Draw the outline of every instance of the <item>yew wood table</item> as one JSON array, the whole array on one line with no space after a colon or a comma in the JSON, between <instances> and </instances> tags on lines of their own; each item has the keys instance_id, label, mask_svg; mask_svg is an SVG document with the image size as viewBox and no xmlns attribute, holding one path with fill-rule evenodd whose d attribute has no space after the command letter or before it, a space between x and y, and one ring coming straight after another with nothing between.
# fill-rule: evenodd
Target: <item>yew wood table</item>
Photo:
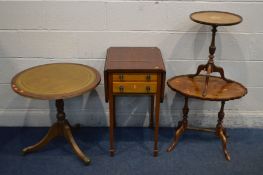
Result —
<instances>
[{"instance_id":1,"label":"yew wood table","mask_svg":"<svg viewBox=\"0 0 263 175\"><path fill-rule=\"evenodd\" d=\"M32 152L38 150L50 142L54 138L58 136L64 136L72 148L75 153L85 164L89 164L91 162L90 158L85 155L78 146L75 141L72 135L70 123L65 119L64 107L64 103L63 99L78 96L82 94L95 88L99 84L100 80L100 76L97 70L91 67L84 65L80 64L66 63L55 63L53 64L49 64L33 67L23 71L15 76L12 80L12 89L20 95L36 99L47 100L55 100L56 104L57 112L57 122L53 124L44 138L34 145L27 147L22 150L24 154Z\"/></svg>"},{"instance_id":2,"label":"yew wood table","mask_svg":"<svg viewBox=\"0 0 263 175\"><path fill-rule=\"evenodd\" d=\"M167 150L169 152L173 150L176 146L180 137L186 129L192 129L200 131L211 131L215 132L217 136L221 139L226 160L230 160L230 156L228 152L226 147L227 139L227 134L225 128L223 127L224 109L225 102L231 100L237 99L242 97L247 94L247 89L241 84L225 77L223 68L215 65L214 62L214 54L216 50L215 42L215 38L218 26L228 26L238 24L242 21L242 17L236 14L231 13L227 12L217 11L201 11L199 12L195 12L190 15L191 20L198 23L212 26L212 38L211 43L209 49L209 58L207 64L203 64L199 65L197 69L196 74L176 76L168 80L167 85L173 90L181 94L185 97L185 103L183 109L183 120L178 123L173 141ZM221 101L221 108L218 114L218 122L215 130L208 129L194 128L188 128L188 122L187 118L189 110L188 105L188 98L195 98L203 100L216 101ZM218 72L220 75L220 77L210 76L214 72ZM201 72L205 72L204 76L200 74Z\"/></svg>"},{"instance_id":3,"label":"yew wood table","mask_svg":"<svg viewBox=\"0 0 263 175\"><path fill-rule=\"evenodd\" d=\"M105 94L106 102L109 102L110 118L110 155L113 156L115 152L114 143L114 128L116 124L115 113L115 96L120 95L147 95L151 96L151 106L150 123L150 127L153 127L153 114L155 108L155 119L154 142L154 156L158 156L158 136L159 120L160 102L162 102L164 97L165 77L165 68L161 54L160 50L155 47L112 47L108 49L107 54L105 65L104 77L105 85Z\"/></svg>"}]
</instances>

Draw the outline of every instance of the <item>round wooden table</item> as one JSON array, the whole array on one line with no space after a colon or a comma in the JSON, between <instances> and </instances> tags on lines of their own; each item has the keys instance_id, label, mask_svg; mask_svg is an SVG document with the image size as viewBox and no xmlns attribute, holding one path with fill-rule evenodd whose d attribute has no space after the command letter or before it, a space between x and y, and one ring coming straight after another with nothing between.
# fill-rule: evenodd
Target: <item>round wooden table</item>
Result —
<instances>
[{"instance_id":1,"label":"round wooden table","mask_svg":"<svg viewBox=\"0 0 263 175\"><path fill-rule=\"evenodd\" d=\"M233 13L221 11L198 11L200 12L195 12L190 15L191 20L198 23L208 25L225 26L229 26L238 24L242 22L242 17L239 15Z\"/></svg>"},{"instance_id":2,"label":"round wooden table","mask_svg":"<svg viewBox=\"0 0 263 175\"><path fill-rule=\"evenodd\" d=\"M214 54L216 50L215 42L215 38L218 26L229 26L238 24L242 21L242 17L236 14L231 13L227 12L217 11L198 11L200 12L195 12L190 15L190 19L195 22L206 25L212 26L212 36L211 43L209 49L209 57L207 63L199 65L195 74L189 75L176 76L168 80L167 85L173 90L181 94L185 97L185 103L183 109L183 120L179 122L175 132L174 138L171 144L167 150L169 152L173 150L176 146L180 137L186 129L191 129L205 131L211 131L215 132L217 136L221 139L225 156L227 160L230 160L230 156L226 148L227 138L227 134L225 128L223 127L224 109L225 101L237 99L242 97L247 94L247 90L244 86L237 82L230 80L225 77L223 68L215 65L214 62ZM188 98L195 98L203 100L216 101L221 101L221 108L218 114L218 122L216 126L216 130L206 129L189 128L187 118L189 110L188 105ZM214 72L218 72L220 75L220 77L210 76ZM201 71L205 72L205 75L200 75Z\"/></svg>"},{"instance_id":3,"label":"round wooden table","mask_svg":"<svg viewBox=\"0 0 263 175\"><path fill-rule=\"evenodd\" d=\"M66 120L64 110L64 103L63 99L69 98L73 97L78 96L95 88L100 82L100 76L97 70L91 67L84 65L80 64L68 63L55 63L51 64L42 65L30 68L19 73L12 79L12 83L11 85L13 90L20 95L36 99L47 100L56 100L57 116L57 122L52 125L45 137L36 144L23 149L23 153L27 153L35 151L39 149L44 146L54 138L58 136L64 136L71 146L76 155L82 160L83 160L85 164L89 164L91 160L82 152L76 143L72 135L71 131L71 127L68 121Z\"/></svg>"},{"instance_id":4,"label":"round wooden table","mask_svg":"<svg viewBox=\"0 0 263 175\"><path fill-rule=\"evenodd\" d=\"M214 56L216 49L215 42L215 38L218 26L229 26L238 24L242 22L242 17L236 14L222 11L198 11L200 12L195 12L190 15L190 19L195 22L198 23L212 26L212 36L211 43L209 49L209 58L207 64L202 64L198 66L195 76L199 74L202 70L206 71L207 75L205 82L205 87L203 90L203 96L205 96L207 92L207 88L210 76L210 74L214 72L218 72L222 78L226 80L223 68L215 65L214 60L215 56Z\"/></svg>"}]
</instances>

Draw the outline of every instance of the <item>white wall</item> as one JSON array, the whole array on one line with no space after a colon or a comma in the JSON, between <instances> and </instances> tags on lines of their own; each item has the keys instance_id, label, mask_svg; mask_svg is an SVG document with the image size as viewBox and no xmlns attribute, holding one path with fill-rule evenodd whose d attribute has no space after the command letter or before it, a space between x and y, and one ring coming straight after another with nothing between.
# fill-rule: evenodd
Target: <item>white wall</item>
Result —
<instances>
[{"instance_id":1,"label":"white wall","mask_svg":"<svg viewBox=\"0 0 263 175\"><path fill-rule=\"evenodd\" d=\"M216 40L217 49L216 56L216 63L224 67L226 76L242 83L248 87L248 95L240 100L226 102L226 113L225 126L230 127L263 127L263 82L262 78L263 72L263 22L263 1L241 0L219 0L195 1L187 0L171 1L113 0L73 1L0 1L0 126L49 126L55 119L54 101L45 101L28 99L15 94L10 87L10 80L16 73L30 67L41 64L55 62L74 62L87 64L96 68L103 74L106 49L111 46L156 46L160 48L166 64L167 74L167 79L174 75L194 73L199 63L206 63L211 36L210 28L193 22L189 18L189 14L195 11L206 10L220 10L233 12L241 15L244 19L240 25L225 27L220 27ZM83 96L64 101L70 123L80 123L87 126L108 126L108 105L104 100L103 80L96 90ZM147 126L149 114L148 108L149 104L149 97L118 98L117 125L122 126ZM190 123L194 125L215 126L219 107L219 102L205 102L197 100L190 100ZM181 109L183 105L183 98L166 87L165 101L161 106L161 126L174 126L181 117Z\"/></svg>"}]
</instances>

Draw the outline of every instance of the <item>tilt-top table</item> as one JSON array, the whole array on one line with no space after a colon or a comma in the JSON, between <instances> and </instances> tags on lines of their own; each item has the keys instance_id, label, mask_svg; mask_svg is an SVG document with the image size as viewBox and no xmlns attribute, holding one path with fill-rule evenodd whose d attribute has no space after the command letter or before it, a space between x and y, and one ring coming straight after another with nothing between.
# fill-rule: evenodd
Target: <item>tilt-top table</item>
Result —
<instances>
[{"instance_id":1,"label":"tilt-top table","mask_svg":"<svg viewBox=\"0 0 263 175\"><path fill-rule=\"evenodd\" d=\"M209 59L207 64L203 64L198 66L196 74L176 76L169 79L167 83L170 88L175 91L179 93L185 97L185 103L183 109L183 120L178 123L173 141L167 150L169 152L173 150L178 142L180 137L186 129L192 129L200 131L206 131L215 132L217 136L221 139L226 160L230 160L230 156L228 152L226 147L227 139L227 134L225 128L223 127L224 111L224 106L226 101L237 99L242 97L247 94L247 89L241 84L225 77L223 68L219 67L214 64L214 54L216 49L215 42L215 38L218 26L228 26L237 24L241 22L242 18L238 15L231 13L227 12L215 11L203 11L199 12L191 13L190 18L195 22L203 24L212 26L212 39L211 44L209 48ZM188 121L187 119L189 110L188 105L188 98L195 98L203 100L214 101L221 101L221 106L220 110L218 114L218 122L215 130L208 129L190 128L188 126ZM219 72L221 77L210 76L210 74L214 72ZM207 72L205 75L200 75L201 71Z\"/></svg>"},{"instance_id":2,"label":"tilt-top table","mask_svg":"<svg viewBox=\"0 0 263 175\"><path fill-rule=\"evenodd\" d=\"M82 152L76 143L72 135L71 131L71 127L69 123L65 118L64 107L64 103L63 99L78 96L95 88L99 84L100 80L100 76L97 70L91 67L84 65L80 64L66 63L56 63L52 64L49 64L33 67L23 71L15 76L12 80L12 89L20 95L36 99L47 100L56 100L57 116L57 122L53 124L44 138L34 145L28 147L23 149L23 153L29 153L38 150L50 142L54 138L58 136L64 136L72 148L75 153L85 164L89 164L91 160Z\"/></svg>"}]
</instances>

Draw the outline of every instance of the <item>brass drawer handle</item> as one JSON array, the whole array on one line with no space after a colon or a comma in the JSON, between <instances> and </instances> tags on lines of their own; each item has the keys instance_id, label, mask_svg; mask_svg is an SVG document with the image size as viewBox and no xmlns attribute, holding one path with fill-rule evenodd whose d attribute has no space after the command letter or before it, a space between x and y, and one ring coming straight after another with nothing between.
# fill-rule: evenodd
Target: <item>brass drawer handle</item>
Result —
<instances>
[{"instance_id":1,"label":"brass drawer handle","mask_svg":"<svg viewBox=\"0 0 263 175\"><path fill-rule=\"evenodd\" d=\"M119 76L120 81L124 81L124 76L125 75L121 74Z\"/></svg>"},{"instance_id":2,"label":"brass drawer handle","mask_svg":"<svg viewBox=\"0 0 263 175\"><path fill-rule=\"evenodd\" d=\"M146 86L146 91L148 94L151 90L151 87L150 86Z\"/></svg>"},{"instance_id":3,"label":"brass drawer handle","mask_svg":"<svg viewBox=\"0 0 263 175\"><path fill-rule=\"evenodd\" d=\"M152 80L151 79L151 75L149 74L147 74L146 79L148 81Z\"/></svg>"},{"instance_id":4,"label":"brass drawer handle","mask_svg":"<svg viewBox=\"0 0 263 175\"><path fill-rule=\"evenodd\" d=\"M124 92L124 86L119 86L119 90L121 93Z\"/></svg>"}]
</instances>

